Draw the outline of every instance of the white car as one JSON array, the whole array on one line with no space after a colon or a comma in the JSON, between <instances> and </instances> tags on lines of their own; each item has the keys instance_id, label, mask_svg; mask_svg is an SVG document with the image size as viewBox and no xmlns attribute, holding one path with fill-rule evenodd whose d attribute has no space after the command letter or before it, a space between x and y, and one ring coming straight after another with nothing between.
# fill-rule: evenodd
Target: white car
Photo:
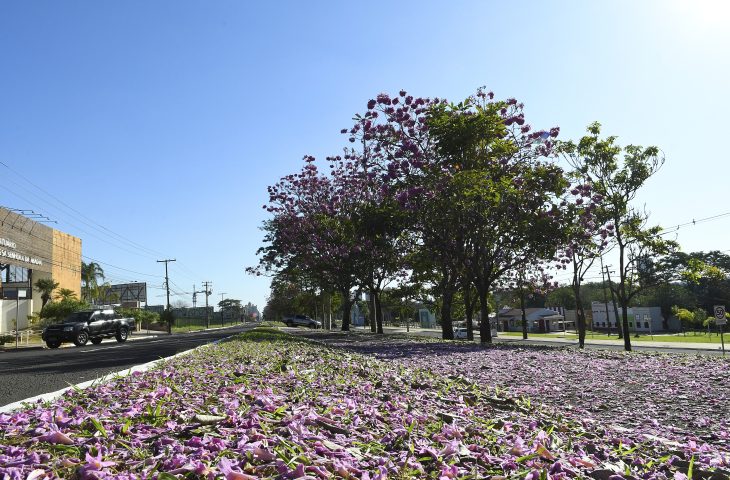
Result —
<instances>
[{"instance_id":1,"label":"white car","mask_svg":"<svg viewBox=\"0 0 730 480\"><path fill-rule=\"evenodd\" d=\"M467 339L467 327L455 327L454 330L454 339ZM491 335L493 338L498 336L497 330L493 327L491 330ZM475 328L474 333L475 335L479 334L479 330Z\"/></svg>"}]
</instances>

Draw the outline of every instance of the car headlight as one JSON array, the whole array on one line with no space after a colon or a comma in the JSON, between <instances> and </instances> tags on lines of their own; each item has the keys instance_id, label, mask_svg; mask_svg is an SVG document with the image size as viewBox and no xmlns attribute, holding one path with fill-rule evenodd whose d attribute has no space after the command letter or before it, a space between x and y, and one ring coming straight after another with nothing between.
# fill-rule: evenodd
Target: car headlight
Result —
<instances>
[{"instance_id":1,"label":"car headlight","mask_svg":"<svg viewBox=\"0 0 730 480\"><path fill-rule=\"evenodd\" d=\"M68 327L64 327L63 331L66 332L73 331L74 327L72 326L66 326Z\"/></svg>"}]
</instances>

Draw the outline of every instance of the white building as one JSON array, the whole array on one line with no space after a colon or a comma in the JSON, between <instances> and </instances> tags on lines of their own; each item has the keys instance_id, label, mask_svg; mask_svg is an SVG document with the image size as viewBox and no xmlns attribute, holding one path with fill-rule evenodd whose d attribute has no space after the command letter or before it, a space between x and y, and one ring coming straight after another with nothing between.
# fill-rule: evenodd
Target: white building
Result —
<instances>
[{"instance_id":1,"label":"white building","mask_svg":"<svg viewBox=\"0 0 730 480\"><path fill-rule=\"evenodd\" d=\"M671 331L678 331L682 328L679 321L675 316L670 317L666 325L659 307L629 307L628 312L629 332L646 333L651 334L651 333ZM591 306L594 330L614 330L618 329L614 307L612 303L603 303L594 301ZM621 307L617 305L619 317L621 317Z\"/></svg>"}]
</instances>

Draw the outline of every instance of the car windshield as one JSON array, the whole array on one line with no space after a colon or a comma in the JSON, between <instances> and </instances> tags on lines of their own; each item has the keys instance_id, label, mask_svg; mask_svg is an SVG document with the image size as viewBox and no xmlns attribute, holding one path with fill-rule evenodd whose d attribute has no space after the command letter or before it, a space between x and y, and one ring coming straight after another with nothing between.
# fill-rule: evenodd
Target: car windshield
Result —
<instances>
[{"instance_id":1,"label":"car windshield","mask_svg":"<svg viewBox=\"0 0 730 480\"><path fill-rule=\"evenodd\" d=\"M75 312L67 317L64 321L65 322L86 322L90 317L92 313L93 312Z\"/></svg>"}]
</instances>

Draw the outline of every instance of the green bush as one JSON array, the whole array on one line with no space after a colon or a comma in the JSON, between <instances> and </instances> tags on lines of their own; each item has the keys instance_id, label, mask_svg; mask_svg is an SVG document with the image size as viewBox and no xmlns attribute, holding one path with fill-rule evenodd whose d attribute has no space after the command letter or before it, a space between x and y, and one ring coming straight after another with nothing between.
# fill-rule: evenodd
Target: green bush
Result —
<instances>
[{"instance_id":1,"label":"green bush","mask_svg":"<svg viewBox=\"0 0 730 480\"><path fill-rule=\"evenodd\" d=\"M43 307L40 313L40 322L42 327L52 323L60 322L71 314L75 312L89 307L89 305L85 302L74 299L65 299L58 301L51 301Z\"/></svg>"},{"instance_id":2,"label":"green bush","mask_svg":"<svg viewBox=\"0 0 730 480\"><path fill-rule=\"evenodd\" d=\"M172 310L166 309L160 315L160 320L163 324L167 325L168 331L168 333L171 333L172 325L174 324L175 318L173 313Z\"/></svg>"},{"instance_id":3,"label":"green bush","mask_svg":"<svg viewBox=\"0 0 730 480\"><path fill-rule=\"evenodd\" d=\"M125 317L131 317L135 319L136 327L137 330L149 328L154 324L160 323L160 314L148 310L140 309L127 309L117 308L116 312Z\"/></svg>"},{"instance_id":4,"label":"green bush","mask_svg":"<svg viewBox=\"0 0 730 480\"><path fill-rule=\"evenodd\" d=\"M0 345L4 345L6 343L14 343L15 341L15 336L11 335L0 335Z\"/></svg>"}]
</instances>

